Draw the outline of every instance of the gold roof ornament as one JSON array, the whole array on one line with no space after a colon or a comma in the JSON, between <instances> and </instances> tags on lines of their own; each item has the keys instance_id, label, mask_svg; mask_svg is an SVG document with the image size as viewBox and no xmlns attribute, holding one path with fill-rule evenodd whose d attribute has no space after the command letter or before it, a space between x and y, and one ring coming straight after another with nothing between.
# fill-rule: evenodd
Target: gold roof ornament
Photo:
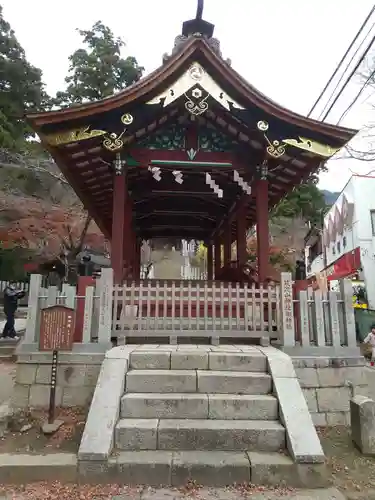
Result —
<instances>
[{"instance_id":1,"label":"gold roof ornament","mask_svg":"<svg viewBox=\"0 0 375 500\"><path fill-rule=\"evenodd\" d=\"M267 122L263 120L257 122L257 129L264 133L263 134L268 144L268 145L266 149L268 154L274 158L278 158L284 155L285 153L285 145L280 142L281 141L275 140L271 141L268 137L266 133L268 131L269 127L269 126L268 122Z\"/></svg>"},{"instance_id":2,"label":"gold roof ornament","mask_svg":"<svg viewBox=\"0 0 375 500\"><path fill-rule=\"evenodd\" d=\"M232 107L238 109L243 109L245 108L224 91L210 75L205 70L200 63L195 61L190 66L175 82L162 92L146 103L149 105L155 105L160 104L164 107L168 106L179 98L183 96L187 99L185 106L187 110L194 114L200 114L207 110L208 106L206 102L207 98L211 97L219 103L224 108L229 112ZM202 88L206 92L200 102L196 91L201 91ZM197 99L196 103L192 98Z\"/></svg>"},{"instance_id":3,"label":"gold roof ornament","mask_svg":"<svg viewBox=\"0 0 375 500\"><path fill-rule=\"evenodd\" d=\"M307 138L302 137L298 137L298 139L283 139L282 142L289 145L305 150L322 157L327 158L331 157L340 150L340 147L336 148L328 145L325 145Z\"/></svg>"},{"instance_id":4,"label":"gold roof ornament","mask_svg":"<svg viewBox=\"0 0 375 500\"><path fill-rule=\"evenodd\" d=\"M66 131L62 131L52 134L45 135L44 138L47 143L53 146L58 146L90 139L100 136L105 135L107 132L103 130L93 129L90 130L90 125L83 127Z\"/></svg>"},{"instance_id":5,"label":"gold roof ornament","mask_svg":"<svg viewBox=\"0 0 375 500\"><path fill-rule=\"evenodd\" d=\"M119 134L112 132L106 137L103 142L103 146L108 150L112 152L118 152L123 148L126 141L122 138L127 129L127 126L134 122L134 117L130 113L126 113L121 116L121 121L125 126L124 130Z\"/></svg>"}]
</instances>

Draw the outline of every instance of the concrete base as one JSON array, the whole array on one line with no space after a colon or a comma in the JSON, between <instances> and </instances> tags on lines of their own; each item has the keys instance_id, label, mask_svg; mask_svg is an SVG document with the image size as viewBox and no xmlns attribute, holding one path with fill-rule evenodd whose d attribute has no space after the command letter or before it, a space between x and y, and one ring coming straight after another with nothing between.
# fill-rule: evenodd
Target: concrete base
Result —
<instances>
[{"instance_id":1,"label":"concrete base","mask_svg":"<svg viewBox=\"0 0 375 500\"><path fill-rule=\"evenodd\" d=\"M59 352L57 377L56 398L56 406L66 407L85 406L90 404L102 363L109 346L97 344L74 344L72 352ZM10 406L16 409L39 408L48 408L49 403L51 372L52 352L39 352L37 344L27 344L21 343L17 349L17 361L16 378Z\"/></svg>"},{"instance_id":2,"label":"concrete base","mask_svg":"<svg viewBox=\"0 0 375 500\"><path fill-rule=\"evenodd\" d=\"M296 464L288 457L275 453L232 452L188 451L179 452L163 451L147 451L120 452L107 463L98 461L80 461L78 470L80 481L91 483L103 483L111 481L134 486L142 484L146 484L150 486L169 485L176 487L185 486L189 480L199 485L221 487L244 483L273 487L286 485L297 488L322 488L327 486L328 482L325 468L323 464Z\"/></svg>"},{"instance_id":3,"label":"concrete base","mask_svg":"<svg viewBox=\"0 0 375 500\"><path fill-rule=\"evenodd\" d=\"M321 347L309 346L297 346L290 347L282 346L278 347L281 351L293 357L303 357L308 356L321 357L319 356L328 357L341 357L345 358L350 357L361 357L360 346L350 347L341 347L325 346Z\"/></svg>"},{"instance_id":4,"label":"concrete base","mask_svg":"<svg viewBox=\"0 0 375 500\"><path fill-rule=\"evenodd\" d=\"M316 426L350 425L350 399L353 393L374 397L372 389L375 382L375 370L373 373L364 366L366 360L360 355L333 355L328 354L324 356L292 356L293 364L313 421Z\"/></svg>"}]
</instances>

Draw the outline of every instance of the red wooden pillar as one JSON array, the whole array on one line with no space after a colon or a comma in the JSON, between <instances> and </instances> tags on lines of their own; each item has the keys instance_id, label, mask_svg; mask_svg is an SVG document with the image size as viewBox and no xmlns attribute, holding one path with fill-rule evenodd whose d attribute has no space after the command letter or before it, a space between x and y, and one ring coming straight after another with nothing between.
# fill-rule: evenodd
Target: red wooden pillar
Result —
<instances>
[{"instance_id":1,"label":"red wooden pillar","mask_svg":"<svg viewBox=\"0 0 375 500\"><path fill-rule=\"evenodd\" d=\"M218 236L215 240L214 251L214 259L215 275L215 279L217 278L220 272L221 266L221 242L219 237Z\"/></svg>"},{"instance_id":2,"label":"red wooden pillar","mask_svg":"<svg viewBox=\"0 0 375 500\"><path fill-rule=\"evenodd\" d=\"M231 259L231 245L232 241L231 226L232 225L228 224L225 229L224 236L224 266L226 266L230 263Z\"/></svg>"},{"instance_id":3,"label":"red wooden pillar","mask_svg":"<svg viewBox=\"0 0 375 500\"><path fill-rule=\"evenodd\" d=\"M134 263L134 279L139 281L140 277L141 257L141 240L138 238L136 238L135 250Z\"/></svg>"},{"instance_id":4,"label":"red wooden pillar","mask_svg":"<svg viewBox=\"0 0 375 500\"><path fill-rule=\"evenodd\" d=\"M268 181L265 179L261 179L257 181L256 188L256 208L257 230L257 253L258 267L259 283L265 283L267 278L269 263L269 231L268 208Z\"/></svg>"},{"instance_id":5,"label":"red wooden pillar","mask_svg":"<svg viewBox=\"0 0 375 500\"><path fill-rule=\"evenodd\" d=\"M114 274L114 281L117 285L122 283L124 267L124 247L125 239L124 234L127 229L126 224L127 220L126 213L127 192L124 171L116 171L114 178L113 199L112 220L111 256L111 263Z\"/></svg>"},{"instance_id":6,"label":"red wooden pillar","mask_svg":"<svg viewBox=\"0 0 375 500\"><path fill-rule=\"evenodd\" d=\"M213 247L211 242L210 242L207 247L207 280L212 281L213 279Z\"/></svg>"},{"instance_id":7,"label":"red wooden pillar","mask_svg":"<svg viewBox=\"0 0 375 500\"><path fill-rule=\"evenodd\" d=\"M244 265L247 261L246 235L247 226L246 217L246 206L242 203L237 214L237 257L238 265L240 266Z\"/></svg>"},{"instance_id":8,"label":"red wooden pillar","mask_svg":"<svg viewBox=\"0 0 375 500\"><path fill-rule=\"evenodd\" d=\"M132 274L133 267L134 249L134 235L132 225L132 213L130 201L128 198L124 209L125 217L125 225L124 223L125 230L123 234L124 240L124 245L123 250L124 254L124 278L127 279L131 278Z\"/></svg>"}]
</instances>

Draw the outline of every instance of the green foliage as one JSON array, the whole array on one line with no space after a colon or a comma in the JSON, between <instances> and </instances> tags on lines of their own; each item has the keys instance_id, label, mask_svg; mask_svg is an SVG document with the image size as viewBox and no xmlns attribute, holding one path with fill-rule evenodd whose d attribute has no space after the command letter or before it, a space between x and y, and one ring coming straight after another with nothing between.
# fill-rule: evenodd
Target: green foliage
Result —
<instances>
[{"instance_id":1,"label":"green foliage","mask_svg":"<svg viewBox=\"0 0 375 500\"><path fill-rule=\"evenodd\" d=\"M120 53L125 44L121 38L116 38L111 30L100 21L97 21L90 30L77 30L83 38L83 43L88 48L81 48L75 51L69 58L70 62L69 74L65 80L68 85L66 91L57 93L57 102L61 105L67 105L100 99L109 96L139 80L145 68L138 65L137 60L133 57L122 58Z\"/></svg>"},{"instance_id":2,"label":"green foliage","mask_svg":"<svg viewBox=\"0 0 375 500\"><path fill-rule=\"evenodd\" d=\"M271 251L269 255L269 260L271 265L277 266L281 269L286 272L292 272L293 268L292 264L288 261L287 256L284 251ZM257 262L257 255L255 249L247 249L247 259L248 263L252 264Z\"/></svg>"},{"instance_id":3,"label":"green foliage","mask_svg":"<svg viewBox=\"0 0 375 500\"><path fill-rule=\"evenodd\" d=\"M284 198L275 209L272 215L275 218L279 218L283 217L288 218L294 218L301 217L305 222L309 222L314 225L321 225L322 216L325 212L327 208L323 193L318 189L315 182L310 181L299 186Z\"/></svg>"},{"instance_id":4,"label":"green foliage","mask_svg":"<svg viewBox=\"0 0 375 500\"><path fill-rule=\"evenodd\" d=\"M24 51L10 26L3 17L1 4L0 6L0 128L0 147L8 149L18 149L20 143L32 133L25 122L24 115L29 112L45 109L50 101L44 89L41 70L31 65L27 60Z\"/></svg>"},{"instance_id":5,"label":"green foliage","mask_svg":"<svg viewBox=\"0 0 375 500\"><path fill-rule=\"evenodd\" d=\"M26 278L27 274L24 269L24 265L28 260L28 254L26 250L17 247L13 248L3 248L0 243L0 280L8 281L9 280L21 281Z\"/></svg>"}]
</instances>

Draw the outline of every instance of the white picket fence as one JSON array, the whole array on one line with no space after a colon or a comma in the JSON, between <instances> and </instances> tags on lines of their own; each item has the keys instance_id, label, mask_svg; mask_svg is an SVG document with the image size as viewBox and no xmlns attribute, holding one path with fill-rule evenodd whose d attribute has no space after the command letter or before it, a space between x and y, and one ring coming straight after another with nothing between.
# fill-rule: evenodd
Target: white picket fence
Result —
<instances>
[{"instance_id":1,"label":"white picket fence","mask_svg":"<svg viewBox=\"0 0 375 500\"><path fill-rule=\"evenodd\" d=\"M19 305L23 306L27 305L28 301L29 283L30 282L13 282L17 289L25 291L25 297L21 299L20 298ZM5 288L12 282L8 281L0 281L0 303L4 302L3 301L3 295Z\"/></svg>"},{"instance_id":2,"label":"white picket fence","mask_svg":"<svg viewBox=\"0 0 375 500\"><path fill-rule=\"evenodd\" d=\"M206 280L207 278L207 273L200 268L195 266L186 265L182 265L184 266L181 266L181 278L185 280Z\"/></svg>"},{"instance_id":3,"label":"white picket fence","mask_svg":"<svg viewBox=\"0 0 375 500\"><path fill-rule=\"evenodd\" d=\"M293 283L290 273L282 273L281 285L268 288L218 282L153 280L130 281L121 286L113 284L113 269L104 269L95 286L87 286L85 296L77 296L75 287L64 284L61 292L55 287L42 288L42 276L31 275L29 295L29 303L25 343L38 343L40 309L56 304L64 304L75 309L80 301L84 301L83 343L97 342L109 345L111 337L117 337L125 342L128 337L165 337L174 343L177 337L207 337L216 343L221 338L235 337L252 338L269 337L288 347L300 346L335 347L345 346L352 347L356 345L355 325L351 283L345 280L341 282L340 292L324 293L310 290L299 292L298 297L293 296Z\"/></svg>"},{"instance_id":4,"label":"white picket fence","mask_svg":"<svg viewBox=\"0 0 375 500\"><path fill-rule=\"evenodd\" d=\"M17 289L25 291L27 293L29 289L29 283L27 282L12 282L15 286ZM0 293L4 292L5 288L10 285L11 282L9 281L0 281Z\"/></svg>"},{"instance_id":5,"label":"white picket fence","mask_svg":"<svg viewBox=\"0 0 375 500\"><path fill-rule=\"evenodd\" d=\"M193 331L196 335L210 336L215 332L224 337L240 336L259 337L280 331L280 286L268 288L229 283L186 280L177 281L169 280L145 280L140 282L130 281L122 285L116 285L113 290L114 300L112 330L114 336L137 336L141 335L152 336L166 335L191 336Z\"/></svg>"}]
</instances>

